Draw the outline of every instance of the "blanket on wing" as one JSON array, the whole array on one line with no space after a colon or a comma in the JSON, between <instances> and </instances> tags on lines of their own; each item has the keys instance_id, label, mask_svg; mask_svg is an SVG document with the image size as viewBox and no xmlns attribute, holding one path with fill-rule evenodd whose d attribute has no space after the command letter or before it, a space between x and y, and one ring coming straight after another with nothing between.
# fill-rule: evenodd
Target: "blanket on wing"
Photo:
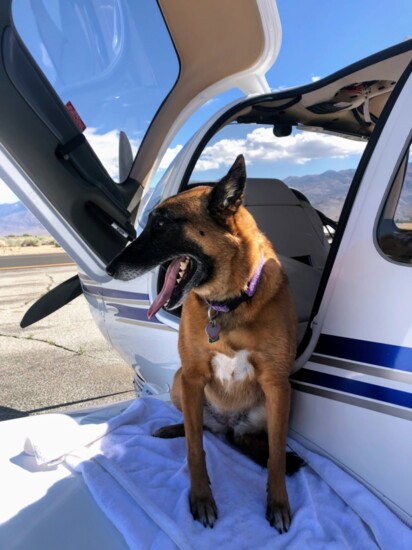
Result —
<instances>
[{"instance_id":1,"label":"blanket on wing","mask_svg":"<svg viewBox=\"0 0 412 550\"><path fill-rule=\"evenodd\" d=\"M216 549L300 549L305 548L328 549L363 549L378 548L399 550L412 548L412 532L384 504L363 486L327 459L309 451L293 440L289 441L290 447L304 459L307 465L286 481L293 516L290 531L282 536L265 520L266 479L267 472L214 435L205 432L204 439L208 470L214 495L219 511L219 517L213 529L206 528L192 519L188 504L189 481L184 438L165 440L155 438L150 435L161 426L182 421L180 413L170 405L154 399L146 398L135 401L124 413L109 422L108 432L99 443L100 451L94 458L81 462L78 467L95 500L122 534L131 549Z\"/></svg>"}]
</instances>

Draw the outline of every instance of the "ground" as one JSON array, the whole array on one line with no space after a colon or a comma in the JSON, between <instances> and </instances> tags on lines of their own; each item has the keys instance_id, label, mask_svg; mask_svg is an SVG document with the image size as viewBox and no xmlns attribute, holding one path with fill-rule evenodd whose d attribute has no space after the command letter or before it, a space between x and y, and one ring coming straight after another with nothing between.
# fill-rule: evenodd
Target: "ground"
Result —
<instances>
[{"instance_id":1,"label":"ground","mask_svg":"<svg viewBox=\"0 0 412 550\"><path fill-rule=\"evenodd\" d=\"M9 270L1 272L0 300L0 421L29 414L93 406L105 403L134 397L132 371L107 342L95 324L85 298L81 296L48 317L26 329L21 329L19 323L27 309L41 296L53 287L76 274L75 266L63 267L43 267L32 269Z\"/></svg>"}]
</instances>

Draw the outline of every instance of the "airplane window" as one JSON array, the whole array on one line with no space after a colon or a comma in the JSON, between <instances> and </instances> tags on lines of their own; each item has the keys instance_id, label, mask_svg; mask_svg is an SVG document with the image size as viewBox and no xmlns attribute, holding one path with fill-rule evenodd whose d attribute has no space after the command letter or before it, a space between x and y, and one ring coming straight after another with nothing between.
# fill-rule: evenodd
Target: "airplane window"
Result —
<instances>
[{"instance_id":1,"label":"airplane window","mask_svg":"<svg viewBox=\"0 0 412 550\"><path fill-rule=\"evenodd\" d=\"M155 114L176 81L179 71L179 62L172 42L157 3L149 0L37 0L13 0L13 18L17 31L36 62L53 87L113 179L119 182L119 136L121 131L128 136L134 157Z\"/></svg>"},{"instance_id":2,"label":"airplane window","mask_svg":"<svg viewBox=\"0 0 412 550\"><path fill-rule=\"evenodd\" d=\"M324 133L304 131L294 128L284 136L275 135L273 126L254 124L230 124L221 129L209 142L196 164L191 177L191 183L216 181L224 175L238 154L243 153L245 157L248 177L255 179L280 180L295 192L299 199L308 202L336 225L339 219L343 205L357 167L366 145L366 141L358 141Z\"/></svg>"},{"instance_id":3,"label":"airplane window","mask_svg":"<svg viewBox=\"0 0 412 550\"><path fill-rule=\"evenodd\" d=\"M390 259L401 263L412 264L412 153L410 147L408 151L401 163L397 173L391 190L385 204L378 226L378 232L377 236L379 245L384 254Z\"/></svg>"}]
</instances>

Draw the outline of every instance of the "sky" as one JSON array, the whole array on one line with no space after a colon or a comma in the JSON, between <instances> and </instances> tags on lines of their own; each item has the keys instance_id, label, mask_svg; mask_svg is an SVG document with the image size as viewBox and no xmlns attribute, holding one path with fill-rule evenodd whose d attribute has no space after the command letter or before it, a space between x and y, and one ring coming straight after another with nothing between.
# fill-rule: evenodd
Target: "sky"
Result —
<instances>
[{"instance_id":1,"label":"sky","mask_svg":"<svg viewBox=\"0 0 412 550\"><path fill-rule=\"evenodd\" d=\"M99 0L103 7L99 21L99 32L92 37L105 54L96 59L92 50L88 51L84 33L75 20L70 0L43 0L49 8L48 17L41 12L42 2L33 3L28 0L14 0L13 11L16 26L23 39L64 102L72 101L87 126L85 134L110 173L115 177L117 173L117 143L119 130L125 130L135 153L153 115L176 79L179 69L173 48L153 0L121 0L120 4L137 17L121 18L117 12L115 0ZM339 3L322 0L277 0L282 27L282 46L277 60L266 76L272 90L279 90L315 81L371 54L411 37L412 5L411 0L366 0L362 2L351 0ZM196 179L215 179L233 160L240 150L244 152L253 176L263 177L269 174L282 178L309 173L320 173L332 167L337 170L356 166L363 149L362 144L337 138L325 140L324 135L296 133L276 142L270 128L236 127L229 126L209 143L196 168ZM185 125L172 143L160 167L159 176L198 127L228 102L241 96L240 90L233 90L207 102ZM0 180L0 204L18 200ZM72 39L62 41L58 31L68 32ZM40 26L35 24L36 17L43 22ZM137 20L135 28L130 24L130 20ZM39 11L33 14L32 5ZM143 91L136 96L137 88Z\"/></svg>"}]
</instances>

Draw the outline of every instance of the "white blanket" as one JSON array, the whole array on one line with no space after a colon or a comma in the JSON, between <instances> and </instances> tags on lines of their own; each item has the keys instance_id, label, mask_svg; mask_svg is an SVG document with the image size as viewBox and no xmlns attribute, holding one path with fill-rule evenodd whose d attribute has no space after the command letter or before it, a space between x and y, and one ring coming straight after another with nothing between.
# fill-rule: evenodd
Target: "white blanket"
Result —
<instances>
[{"instance_id":1,"label":"white blanket","mask_svg":"<svg viewBox=\"0 0 412 550\"><path fill-rule=\"evenodd\" d=\"M289 533L281 535L265 520L265 507L267 471L258 466L215 436L207 432L203 437L212 489L219 511L219 517L213 529L204 527L191 516L188 503L189 480L184 438L165 440L155 438L150 435L161 426L182 421L181 415L173 406L154 399L138 399L122 414L109 422L108 432L99 443L100 451L94 458L81 462L78 467L96 502L122 534L130 548L167 550L172 548L215 549L317 549L366 549L375 548L404 550L412 548L412 532L374 495L329 460L309 451L294 441L289 441L290 447L306 461L307 465L286 481L293 517Z\"/></svg>"}]
</instances>

